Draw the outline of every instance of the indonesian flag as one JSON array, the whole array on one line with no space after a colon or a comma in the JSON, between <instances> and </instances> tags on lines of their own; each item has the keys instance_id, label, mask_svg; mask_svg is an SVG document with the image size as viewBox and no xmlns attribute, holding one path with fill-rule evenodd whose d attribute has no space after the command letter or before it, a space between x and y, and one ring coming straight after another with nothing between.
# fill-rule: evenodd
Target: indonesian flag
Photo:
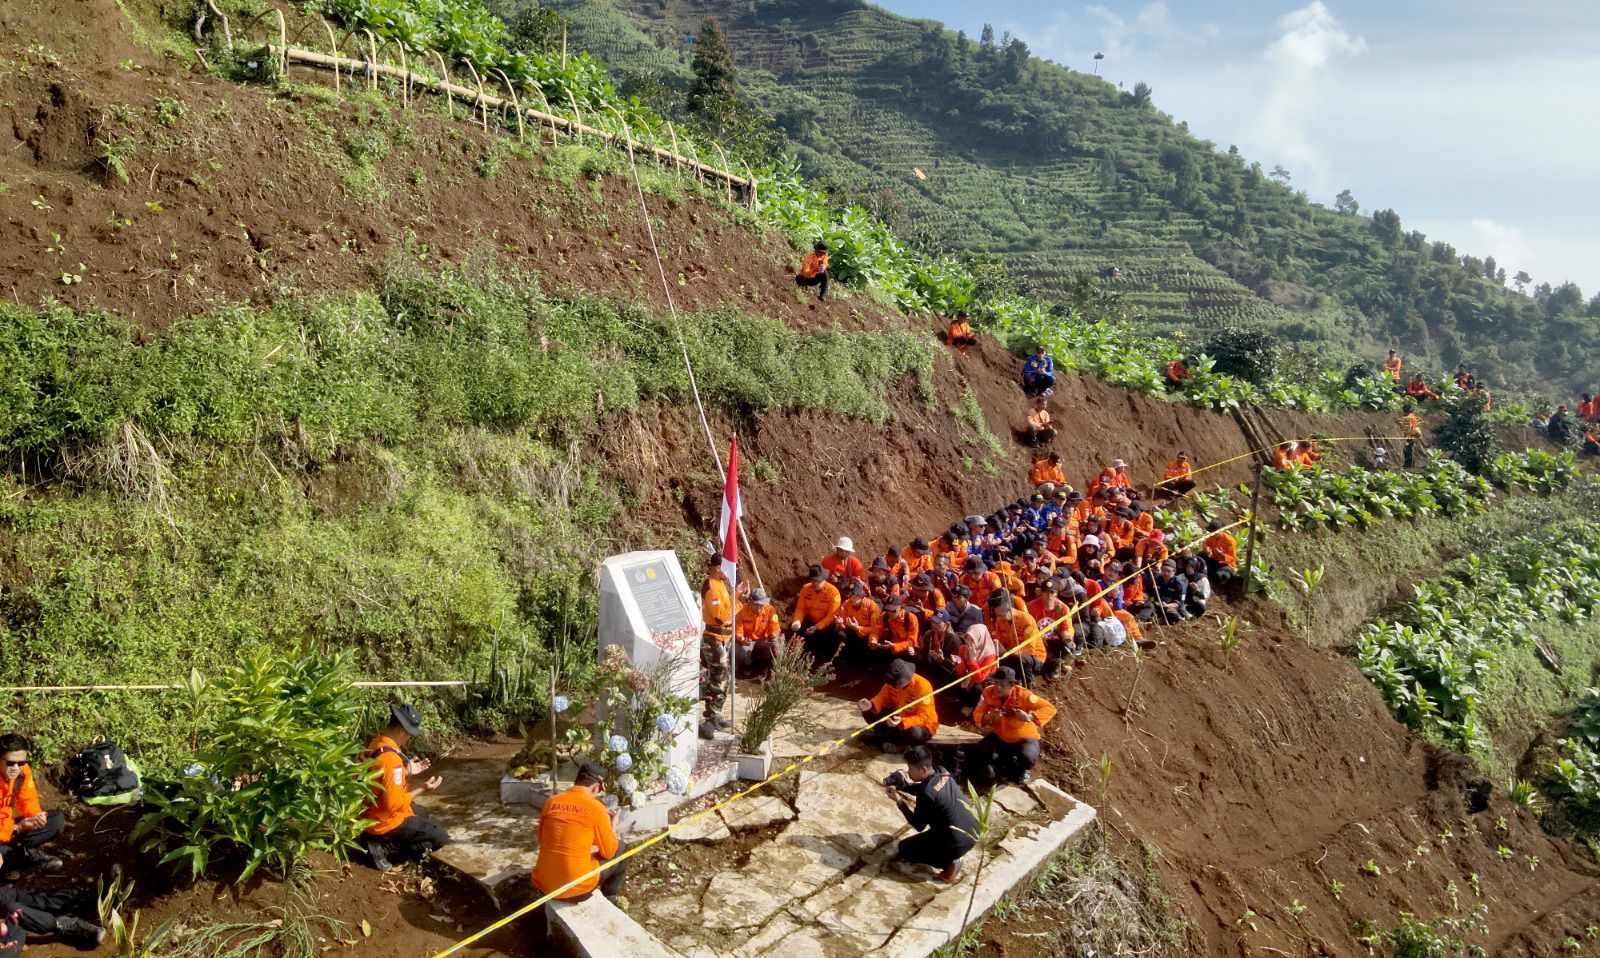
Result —
<instances>
[{"instance_id":1,"label":"indonesian flag","mask_svg":"<svg viewBox=\"0 0 1600 958\"><path fill-rule=\"evenodd\" d=\"M725 487L719 522L719 539L721 567L728 580L730 593L735 592L738 567L738 533L739 521L742 514L738 482L737 438L731 442L725 478Z\"/></svg>"}]
</instances>

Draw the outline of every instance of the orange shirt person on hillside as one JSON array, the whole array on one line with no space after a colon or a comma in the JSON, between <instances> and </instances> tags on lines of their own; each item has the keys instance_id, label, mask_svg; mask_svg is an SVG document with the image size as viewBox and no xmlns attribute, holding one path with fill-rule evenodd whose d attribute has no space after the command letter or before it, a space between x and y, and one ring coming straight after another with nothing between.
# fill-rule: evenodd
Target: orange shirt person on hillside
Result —
<instances>
[{"instance_id":1,"label":"orange shirt person on hillside","mask_svg":"<svg viewBox=\"0 0 1600 958\"><path fill-rule=\"evenodd\" d=\"M804 288L819 287L818 302L825 301L829 283L829 248L827 242L819 241L814 244L813 251L805 256L795 281L797 286Z\"/></svg>"},{"instance_id":2,"label":"orange shirt person on hillside","mask_svg":"<svg viewBox=\"0 0 1600 958\"><path fill-rule=\"evenodd\" d=\"M1275 449L1273 455L1272 468L1282 471L1286 471L1296 466L1295 452L1296 444L1292 442L1283 442Z\"/></svg>"},{"instance_id":3,"label":"orange shirt person on hillside","mask_svg":"<svg viewBox=\"0 0 1600 958\"><path fill-rule=\"evenodd\" d=\"M974 777L981 783L1001 781L1018 781L1026 783L1040 756L1041 728L1055 717L1057 710L1052 704L1017 683L1017 672L1010 665L997 668L991 684L985 688L972 717L985 738L968 748L969 766Z\"/></svg>"},{"instance_id":4,"label":"orange shirt person on hillside","mask_svg":"<svg viewBox=\"0 0 1600 958\"><path fill-rule=\"evenodd\" d=\"M1387 377L1392 381L1398 383L1402 380L1403 361L1394 350L1390 350L1387 358L1382 362L1382 367Z\"/></svg>"},{"instance_id":5,"label":"orange shirt person on hillside","mask_svg":"<svg viewBox=\"0 0 1600 958\"><path fill-rule=\"evenodd\" d=\"M1049 483L1058 486L1065 484L1066 480L1061 465L1061 456L1059 452L1050 452L1047 457L1036 460L1030 469L1029 480L1036 487Z\"/></svg>"},{"instance_id":6,"label":"orange shirt person on hillside","mask_svg":"<svg viewBox=\"0 0 1600 958\"><path fill-rule=\"evenodd\" d=\"M594 763L585 763L579 768L573 787L547 801L540 815L538 857L531 875L532 885L542 894L554 894L559 901L585 900L598 887L606 898L615 898L621 894L625 880L625 863L619 862L597 875L588 874L619 854L622 847L615 830L617 811L609 810L599 797L604 794L603 769ZM576 880L571 888L559 890Z\"/></svg>"},{"instance_id":7,"label":"orange shirt person on hillside","mask_svg":"<svg viewBox=\"0 0 1600 958\"><path fill-rule=\"evenodd\" d=\"M1186 453L1179 452L1177 458L1166 465L1160 488L1166 496L1181 496L1193 491L1197 484L1193 479L1193 470Z\"/></svg>"},{"instance_id":8,"label":"orange shirt person on hillside","mask_svg":"<svg viewBox=\"0 0 1600 958\"><path fill-rule=\"evenodd\" d=\"M1417 374L1412 377L1406 388L1407 395L1419 401L1432 401L1440 398L1427 385L1421 374Z\"/></svg>"},{"instance_id":9,"label":"orange shirt person on hillside","mask_svg":"<svg viewBox=\"0 0 1600 958\"><path fill-rule=\"evenodd\" d=\"M447 831L430 819L425 809L414 803L418 797L439 787L443 780L435 775L414 789L410 785L410 776L424 774L431 766L430 760L413 760L401 751L421 729L421 714L410 704L398 703L391 706L389 723L369 743L362 757L370 762L377 775L373 783L373 801L361 816L372 823L364 833L364 844L375 866L382 872L391 868L391 856L437 850L450 841Z\"/></svg>"},{"instance_id":10,"label":"orange shirt person on hillside","mask_svg":"<svg viewBox=\"0 0 1600 958\"><path fill-rule=\"evenodd\" d=\"M947 329L947 340L948 344L964 355L973 346L977 345L978 340L969 322L969 314L961 309L950 322Z\"/></svg>"},{"instance_id":11,"label":"orange shirt person on hillside","mask_svg":"<svg viewBox=\"0 0 1600 958\"><path fill-rule=\"evenodd\" d=\"M57 838L64 825L64 815L58 810L45 811L40 801L29 759L31 744L23 735L11 733L0 736L0 868L7 872L55 872L63 866L61 858L43 852L41 847Z\"/></svg>"}]
</instances>

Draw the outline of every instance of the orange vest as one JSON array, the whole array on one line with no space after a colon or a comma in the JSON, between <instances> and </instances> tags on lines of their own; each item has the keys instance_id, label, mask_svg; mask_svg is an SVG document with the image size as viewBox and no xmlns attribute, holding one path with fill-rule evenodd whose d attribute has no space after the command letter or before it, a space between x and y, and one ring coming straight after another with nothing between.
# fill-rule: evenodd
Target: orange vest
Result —
<instances>
[{"instance_id":1,"label":"orange vest","mask_svg":"<svg viewBox=\"0 0 1600 958\"><path fill-rule=\"evenodd\" d=\"M902 727L926 726L931 734L937 733L939 721L933 699L933 688L927 679L919 675L914 675L906 687L897 689L886 683L872 700L873 710L882 716L895 711L914 702L918 702L899 714Z\"/></svg>"},{"instance_id":2,"label":"orange vest","mask_svg":"<svg viewBox=\"0 0 1600 958\"><path fill-rule=\"evenodd\" d=\"M732 637L735 611L727 580L708 576L702 590L702 607L704 631L724 643Z\"/></svg>"},{"instance_id":3,"label":"orange vest","mask_svg":"<svg viewBox=\"0 0 1600 958\"><path fill-rule=\"evenodd\" d=\"M805 256L800 271L800 275L806 278L813 278L828 269L829 261L829 254L827 253L813 251Z\"/></svg>"},{"instance_id":4,"label":"orange vest","mask_svg":"<svg viewBox=\"0 0 1600 958\"><path fill-rule=\"evenodd\" d=\"M735 631L741 641L752 642L775 638L781 631L781 624L776 611L770 603L758 607L753 603L747 602L740 607L735 624Z\"/></svg>"},{"instance_id":5,"label":"orange vest","mask_svg":"<svg viewBox=\"0 0 1600 958\"><path fill-rule=\"evenodd\" d=\"M366 830L368 834L381 835L391 832L413 816L412 803L405 760L396 743L381 733L369 742L367 750L363 754L380 773L373 785L374 801L363 813L362 817L375 823Z\"/></svg>"},{"instance_id":6,"label":"orange vest","mask_svg":"<svg viewBox=\"0 0 1600 958\"><path fill-rule=\"evenodd\" d=\"M9 781L0 776L0 843L9 842L13 835L16 821L29 818L42 812L30 766L24 766L15 786Z\"/></svg>"},{"instance_id":7,"label":"orange vest","mask_svg":"<svg viewBox=\"0 0 1600 958\"><path fill-rule=\"evenodd\" d=\"M796 601L794 616L794 620L804 625L810 625L825 629L832 626L842 602L838 589L828 582L824 582L819 585L808 582L801 589Z\"/></svg>"},{"instance_id":8,"label":"orange vest","mask_svg":"<svg viewBox=\"0 0 1600 958\"><path fill-rule=\"evenodd\" d=\"M1047 724L1058 712L1052 704L1030 692L1019 684L1013 686L1010 695L1002 699L995 687L991 685L986 687L972 717L981 730L986 715L993 709L1008 708L1034 713L1036 722L1029 722L1019 717L997 715L993 727L995 734L1004 741L1013 743L1026 739L1036 739L1041 737L1041 727Z\"/></svg>"}]
</instances>

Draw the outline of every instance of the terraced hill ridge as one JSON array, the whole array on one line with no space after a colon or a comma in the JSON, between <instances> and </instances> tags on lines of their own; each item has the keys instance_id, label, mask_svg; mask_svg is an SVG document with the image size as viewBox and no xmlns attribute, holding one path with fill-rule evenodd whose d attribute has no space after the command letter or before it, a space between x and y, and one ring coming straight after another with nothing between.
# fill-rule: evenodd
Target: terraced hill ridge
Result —
<instances>
[{"instance_id":1,"label":"terraced hill ridge","mask_svg":"<svg viewBox=\"0 0 1600 958\"><path fill-rule=\"evenodd\" d=\"M1576 285L1540 286L1528 297L1505 290L1502 267L1406 229L1392 211L1350 216L1315 204L1231 149L1191 137L1185 125L1103 80L1030 57L1024 46L983 46L933 23L899 17L856 0L554 0L546 4L569 18L572 44L590 50L622 77L687 84L691 46L684 41L707 16L720 20L741 71L741 92L778 119L806 169L841 195L865 202L927 248L997 254L1048 296L1069 300L1087 278L1115 291L1154 329L1203 328L1228 320L1263 321L1292 339L1334 343L1371 360L1393 346L1438 369L1466 361L1485 379L1565 396L1588 388L1600 351L1600 295L1586 303ZM503 0L502 9L515 10L524 0Z\"/></svg>"}]
</instances>

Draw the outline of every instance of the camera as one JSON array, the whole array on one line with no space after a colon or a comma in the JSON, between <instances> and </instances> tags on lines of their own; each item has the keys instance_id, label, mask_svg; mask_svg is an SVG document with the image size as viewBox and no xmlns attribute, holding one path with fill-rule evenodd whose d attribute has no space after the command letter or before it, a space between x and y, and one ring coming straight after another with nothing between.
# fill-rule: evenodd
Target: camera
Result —
<instances>
[{"instance_id":1,"label":"camera","mask_svg":"<svg viewBox=\"0 0 1600 958\"><path fill-rule=\"evenodd\" d=\"M896 771L883 778L882 783L884 786L903 790L909 788L909 783L903 771Z\"/></svg>"}]
</instances>

